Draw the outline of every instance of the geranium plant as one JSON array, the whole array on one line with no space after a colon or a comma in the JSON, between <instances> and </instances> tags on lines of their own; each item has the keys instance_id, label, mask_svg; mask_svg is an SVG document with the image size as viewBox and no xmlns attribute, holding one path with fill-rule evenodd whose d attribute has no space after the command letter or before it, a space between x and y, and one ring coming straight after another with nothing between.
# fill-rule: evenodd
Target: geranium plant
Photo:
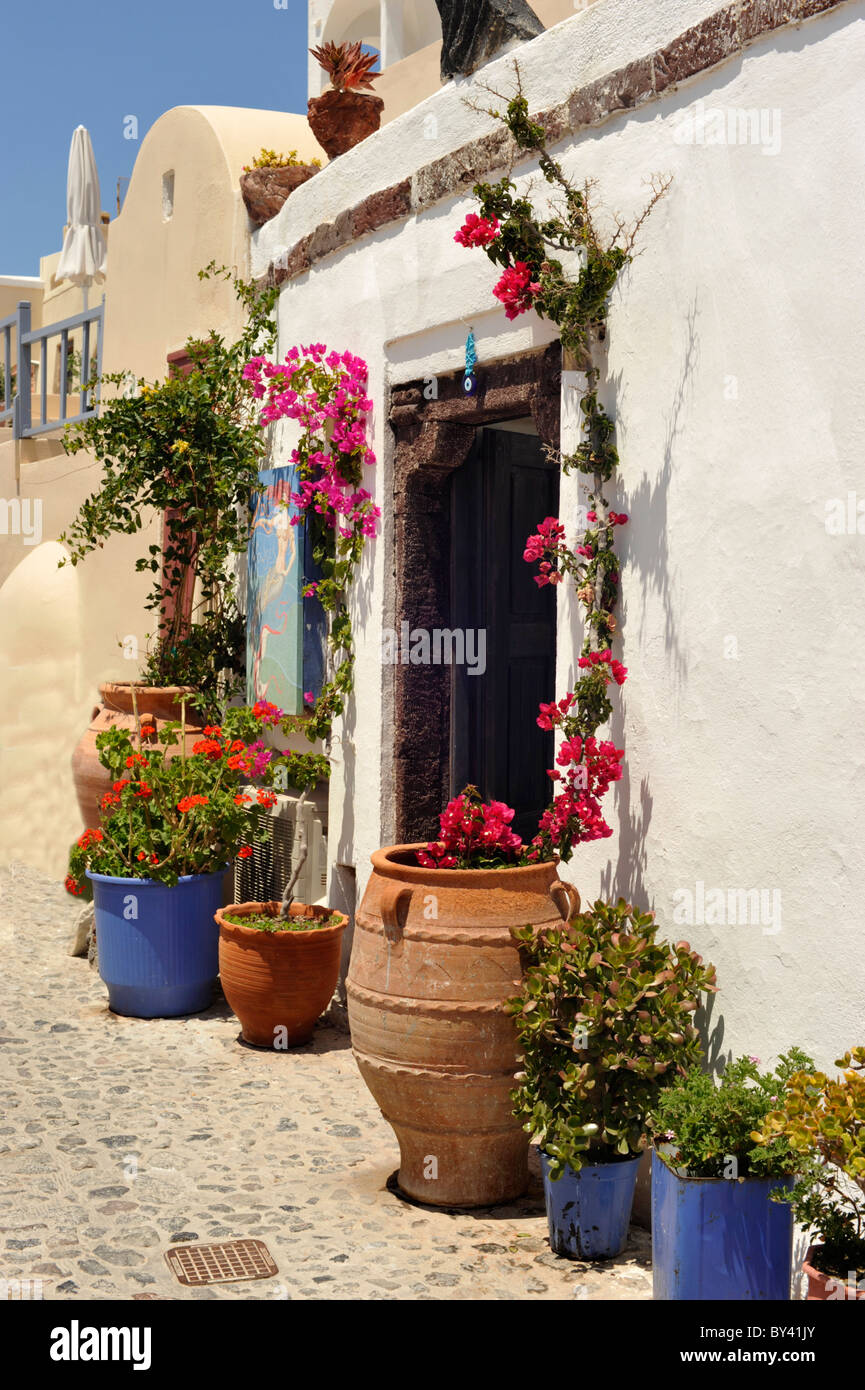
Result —
<instances>
[{"instance_id":1,"label":"geranium plant","mask_svg":"<svg viewBox=\"0 0 865 1390\"><path fill-rule=\"evenodd\" d=\"M264 721L261 710L229 710L220 726L208 726L189 754L167 755L184 737L183 723L166 724L160 731L160 745L154 746L155 726L138 722L132 735L115 727L96 736L100 760L112 776L112 789L102 797L100 825L86 829L72 850L66 888L75 895L84 892L86 870L112 877L149 879L173 886L180 877L218 872L236 856L245 858L254 851L244 841L258 833L258 820L277 800L270 789L248 790L249 780L260 770L255 742Z\"/></svg>"},{"instance_id":2,"label":"geranium plant","mask_svg":"<svg viewBox=\"0 0 865 1390\"><path fill-rule=\"evenodd\" d=\"M786 1177L796 1172L799 1162L798 1155L780 1131L764 1140L756 1137L753 1131L763 1125L779 1101L790 1078L801 1071L814 1069L812 1060L796 1047L780 1057L776 1070L760 1072L759 1058L745 1055L727 1065L719 1083L698 1066L693 1068L659 1099L650 1119L657 1140L671 1144L670 1163L688 1177L743 1179L751 1177Z\"/></svg>"},{"instance_id":3,"label":"geranium plant","mask_svg":"<svg viewBox=\"0 0 865 1390\"><path fill-rule=\"evenodd\" d=\"M516 1113L547 1155L553 1180L562 1176L566 1166L577 1172L583 1164L611 1163L638 1154L644 1146L647 1117L660 1091L702 1055L693 1016L704 994L715 992L715 972L685 941L673 945L659 938L653 912L640 912L621 898L615 905L600 901L568 922L536 933L531 926L515 931L526 965L521 991L505 1004L517 1027L524 1067L513 1095Z\"/></svg>"},{"instance_id":4,"label":"geranium plant","mask_svg":"<svg viewBox=\"0 0 865 1390\"><path fill-rule=\"evenodd\" d=\"M857 1283L865 1278L865 1046L844 1054L835 1064L843 1070L841 1078L832 1078L821 1072L802 1069L787 1077L780 1105L769 1113L750 1137L760 1146L785 1143L796 1156L803 1172L792 1192L779 1198L790 1202L795 1219L818 1236L822 1243L812 1257L818 1269L843 1285L852 1276Z\"/></svg>"}]
</instances>

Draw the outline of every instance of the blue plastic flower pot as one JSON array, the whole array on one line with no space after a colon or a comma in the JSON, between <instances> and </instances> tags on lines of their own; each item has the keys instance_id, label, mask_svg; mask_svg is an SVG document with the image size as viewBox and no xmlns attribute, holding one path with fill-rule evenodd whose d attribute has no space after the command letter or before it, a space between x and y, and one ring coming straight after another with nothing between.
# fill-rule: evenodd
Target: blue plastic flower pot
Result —
<instances>
[{"instance_id":1,"label":"blue plastic flower pot","mask_svg":"<svg viewBox=\"0 0 865 1390\"><path fill-rule=\"evenodd\" d=\"M641 1156L617 1162L584 1166L576 1173L568 1165L560 1179L554 1181L549 1177L549 1157L541 1150L541 1159L551 1250L569 1258L608 1258L619 1255L626 1243Z\"/></svg>"},{"instance_id":2,"label":"blue plastic flower pot","mask_svg":"<svg viewBox=\"0 0 865 1390\"><path fill-rule=\"evenodd\" d=\"M771 1191L791 1186L790 1180L749 1178L742 1182L733 1180L679 1177L655 1150L653 1154L652 1185L653 1295L656 1300L788 1301L790 1297L793 1222L790 1207L770 1200Z\"/></svg>"},{"instance_id":3,"label":"blue plastic flower pot","mask_svg":"<svg viewBox=\"0 0 865 1390\"><path fill-rule=\"evenodd\" d=\"M116 878L88 873L94 888L95 922L100 976L108 987L109 1007L118 1014L142 1018L175 1017L202 1011L209 1006L218 970L218 929L213 916L222 904L224 869L214 874L182 877L174 887L144 879Z\"/></svg>"}]
</instances>

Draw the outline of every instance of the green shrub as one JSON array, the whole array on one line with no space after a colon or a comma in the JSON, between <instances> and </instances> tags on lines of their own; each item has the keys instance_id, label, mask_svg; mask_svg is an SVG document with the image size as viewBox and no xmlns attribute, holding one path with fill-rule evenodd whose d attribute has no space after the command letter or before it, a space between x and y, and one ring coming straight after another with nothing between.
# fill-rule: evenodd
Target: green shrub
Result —
<instances>
[{"instance_id":1,"label":"green shrub","mask_svg":"<svg viewBox=\"0 0 865 1390\"><path fill-rule=\"evenodd\" d=\"M576 1171L585 1163L612 1162L638 1153L644 1145L647 1115L661 1088L669 1085L681 1069L697 1061L702 1051L692 1019L702 993L715 991L715 972L684 941L674 945L659 939L653 913L640 913L622 899L614 905L600 901L571 921L536 934L530 926L514 933L524 952L527 966L521 993L504 1006L515 1022L526 1068L513 1095L516 1113L550 1159L550 1176L559 1178L567 1164Z\"/></svg>"}]
</instances>

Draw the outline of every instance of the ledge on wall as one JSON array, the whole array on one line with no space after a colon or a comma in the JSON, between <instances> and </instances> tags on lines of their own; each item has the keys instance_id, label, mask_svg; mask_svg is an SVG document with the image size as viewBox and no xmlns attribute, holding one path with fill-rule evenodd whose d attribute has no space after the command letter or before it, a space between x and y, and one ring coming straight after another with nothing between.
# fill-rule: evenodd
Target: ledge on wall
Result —
<instances>
[{"instance_id":1,"label":"ledge on wall","mask_svg":"<svg viewBox=\"0 0 865 1390\"><path fill-rule=\"evenodd\" d=\"M467 109L462 97L471 84L453 82L322 170L311 193L308 184L297 190L282 212L253 237L253 267L263 283L281 284L308 272L315 264L369 234L471 189L476 182L508 167L519 156L508 133L498 125L490 130L491 117ZM642 108L677 87L726 62L775 30L795 27L826 12L851 5L858 0L733 0L671 38L664 34L660 17L656 26L658 47L615 65L627 48L611 20L619 17L628 34L627 14L633 0L607 0L607 4L590 6L520 49L520 64L527 90L558 99L532 113L545 128L549 145L599 125L618 114ZM596 67L606 42L610 65L601 75L569 91L553 90L562 73L574 72L574 57ZM418 165L414 159L429 131L440 145L474 125L479 133L435 159ZM508 80L512 54L484 68L484 80L491 85ZM356 191L388 177L388 170L401 176L357 200ZM561 46L568 46L567 62L561 62ZM331 213L329 220L319 220L322 211Z\"/></svg>"}]
</instances>

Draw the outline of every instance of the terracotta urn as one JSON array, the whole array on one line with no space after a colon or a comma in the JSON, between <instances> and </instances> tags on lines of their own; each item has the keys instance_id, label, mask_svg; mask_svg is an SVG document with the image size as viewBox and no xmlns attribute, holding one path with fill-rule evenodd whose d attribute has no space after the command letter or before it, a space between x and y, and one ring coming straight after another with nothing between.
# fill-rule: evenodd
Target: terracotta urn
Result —
<instances>
[{"instance_id":1,"label":"terracotta urn","mask_svg":"<svg viewBox=\"0 0 865 1390\"><path fill-rule=\"evenodd\" d=\"M240 1021L243 1040L254 1046L275 1050L301 1045L311 1038L316 1022L331 1001L338 980L343 933L348 925L348 918L322 907L293 903L290 915L319 920L337 917L337 925L301 931L260 931L226 921L226 914L246 916L264 914L277 917L280 906L279 902L243 904L221 908L214 916L219 928L219 964L221 984L228 1003Z\"/></svg>"},{"instance_id":2,"label":"terracotta urn","mask_svg":"<svg viewBox=\"0 0 865 1390\"><path fill-rule=\"evenodd\" d=\"M865 1286L854 1287L846 1280L840 1280L834 1276L823 1273L813 1262L822 1247L818 1245L810 1247L804 1259L802 1268L808 1279L808 1288L806 1301L865 1300Z\"/></svg>"},{"instance_id":3,"label":"terracotta urn","mask_svg":"<svg viewBox=\"0 0 865 1390\"><path fill-rule=\"evenodd\" d=\"M475 1207L505 1202L524 1193L528 1180L528 1137L513 1114L510 1094L519 1062L516 1032L502 1004L518 990L522 969L511 928L530 924L543 929L580 910L577 890L559 880L555 862L497 870L427 870L416 865L417 844L386 848L372 855L373 872L357 917L347 990L353 1051L363 1078L396 1135L400 1150L399 1186L406 1195L433 1206Z\"/></svg>"},{"instance_id":4,"label":"terracotta urn","mask_svg":"<svg viewBox=\"0 0 865 1390\"><path fill-rule=\"evenodd\" d=\"M86 828L98 826L100 821L100 800L111 787L111 776L99 761L96 740L98 733L117 726L133 735L136 729L132 693L134 688L140 722L152 724L157 732L146 742L155 747L161 747L160 730L166 723L181 720L183 698L194 695L193 689L181 687L158 687L111 682L99 686L101 703L93 708L90 725L75 748L72 759L73 778L82 819ZM202 736L204 721L196 710L187 705L185 713L187 753ZM182 749L179 743L169 750L169 757L177 756Z\"/></svg>"},{"instance_id":5,"label":"terracotta urn","mask_svg":"<svg viewBox=\"0 0 865 1390\"><path fill-rule=\"evenodd\" d=\"M252 168L242 175L240 181L241 192L250 218L256 227L260 227L277 215L292 192L319 172L318 166L300 164L284 167L272 167Z\"/></svg>"},{"instance_id":6,"label":"terracotta urn","mask_svg":"<svg viewBox=\"0 0 865 1390\"><path fill-rule=\"evenodd\" d=\"M331 159L348 151L379 129L384 103L381 97L353 90L341 91L331 89L308 101L308 120L315 137Z\"/></svg>"}]
</instances>

